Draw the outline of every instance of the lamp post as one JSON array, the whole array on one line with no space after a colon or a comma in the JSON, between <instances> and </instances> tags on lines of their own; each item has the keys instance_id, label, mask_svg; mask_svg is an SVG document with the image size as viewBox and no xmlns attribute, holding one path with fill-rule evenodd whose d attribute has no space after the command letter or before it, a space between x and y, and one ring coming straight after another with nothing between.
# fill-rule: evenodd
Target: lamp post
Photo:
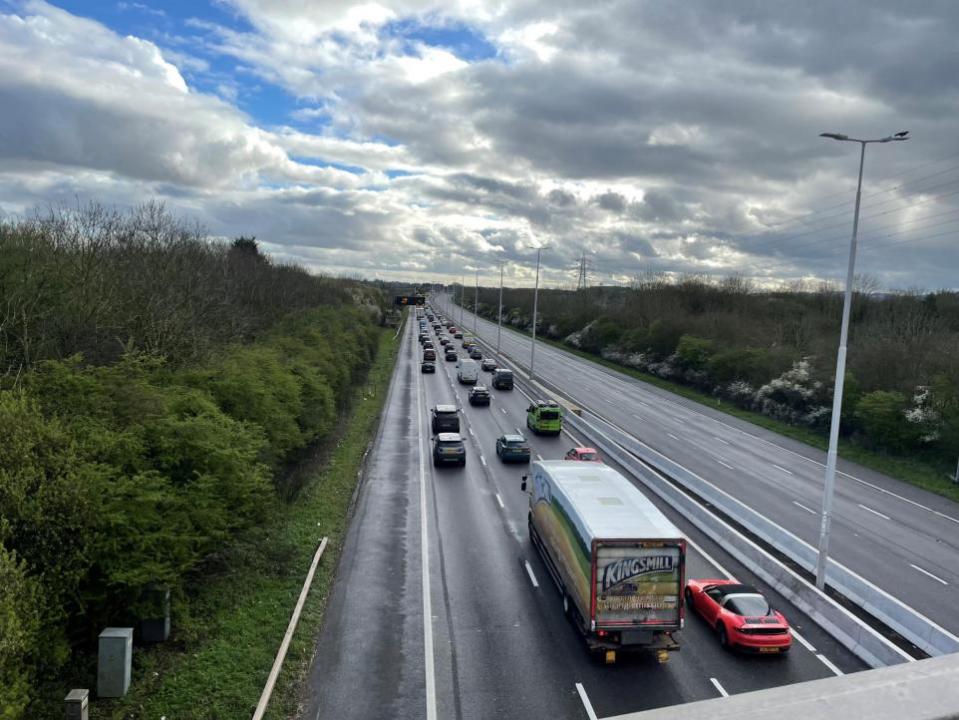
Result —
<instances>
[{"instance_id":1,"label":"lamp post","mask_svg":"<svg viewBox=\"0 0 959 720\"><path fill-rule=\"evenodd\" d=\"M835 477L847 348L849 321L850 316L856 252L863 171L866 145L872 143L882 143L907 140L908 130L882 138L865 140L853 138L840 133L821 133L820 136L835 140L859 143L861 147L860 162L851 241L848 264L834 386L834 392L823 496L821 524L815 582L820 591L825 587L829 545L832 507L835 484Z\"/></svg>"},{"instance_id":2,"label":"lamp post","mask_svg":"<svg viewBox=\"0 0 959 720\"><path fill-rule=\"evenodd\" d=\"M464 318L465 300L465 275L462 276L461 290L460 313L460 327L463 328L465 322Z\"/></svg>"},{"instance_id":3,"label":"lamp post","mask_svg":"<svg viewBox=\"0 0 959 720\"><path fill-rule=\"evenodd\" d=\"M500 261L500 285L499 292L498 313L497 336L496 351L498 355L500 351L501 330L502 324L502 305L504 269L505 263L504 261Z\"/></svg>"},{"instance_id":4,"label":"lamp post","mask_svg":"<svg viewBox=\"0 0 959 720\"><path fill-rule=\"evenodd\" d=\"M549 248L549 246L535 247L537 252L536 273L535 278L532 329L531 353L529 378L533 380L534 374L535 352L537 326L538 302L538 283L540 266L541 252Z\"/></svg>"},{"instance_id":5,"label":"lamp post","mask_svg":"<svg viewBox=\"0 0 959 720\"><path fill-rule=\"evenodd\" d=\"M473 310L474 320L474 335L478 333L477 325L478 321L478 268L475 271L474 300Z\"/></svg>"}]
</instances>

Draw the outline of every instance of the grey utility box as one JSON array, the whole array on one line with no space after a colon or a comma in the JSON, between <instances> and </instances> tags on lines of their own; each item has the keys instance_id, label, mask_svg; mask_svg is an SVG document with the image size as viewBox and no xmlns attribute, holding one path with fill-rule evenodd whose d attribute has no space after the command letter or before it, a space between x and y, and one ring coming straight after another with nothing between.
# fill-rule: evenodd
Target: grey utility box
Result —
<instances>
[{"instance_id":1,"label":"grey utility box","mask_svg":"<svg viewBox=\"0 0 959 720\"><path fill-rule=\"evenodd\" d=\"M89 714L89 690L85 689L72 689L65 699L65 716L66 720L88 720Z\"/></svg>"},{"instance_id":2,"label":"grey utility box","mask_svg":"<svg viewBox=\"0 0 959 720\"><path fill-rule=\"evenodd\" d=\"M99 697L121 697L125 695L130 685L133 641L133 628L106 628L99 634L97 693Z\"/></svg>"},{"instance_id":3,"label":"grey utility box","mask_svg":"<svg viewBox=\"0 0 959 720\"><path fill-rule=\"evenodd\" d=\"M170 619L170 590L165 587L152 586L145 592L145 598L156 610L156 616L141 620L139 625L140 641L147 643L157 643L164 642L169 638L171 626Z\"/></svg>"}]
</instances>

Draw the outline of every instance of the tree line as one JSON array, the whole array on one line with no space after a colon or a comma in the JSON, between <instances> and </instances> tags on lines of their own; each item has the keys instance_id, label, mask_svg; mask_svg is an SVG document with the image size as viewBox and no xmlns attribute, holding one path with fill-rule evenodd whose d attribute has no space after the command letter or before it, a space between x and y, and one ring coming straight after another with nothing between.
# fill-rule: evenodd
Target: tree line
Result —
<instances>
[{"instance_id":1,"label":"tree line","mask_svg":"<svg viewBox=\"0 0 959 720\"><path fill-rule=\"evenodd\" d=\"M625 287L595 287L582 290L540 290L538 332L608 360L700 390L777 419L823 432L829 427L842 294L827 284L812 287L800 283L786 290L766 291L737 276L716 282L700 277L686 277L676 281L650 274ZM849 439L875 450L903 455L919 453L936 457L944 468L959 455L959 292L881 292L856 292L853 303L841 432ZM503 291L504 322L527 331L531 329L532 290L514 288ZM496 321L499 288L483 288L478 295L479 314ZM472 307L472 293L466 292L465 306Z\"/></svg>"},{"instance_id":2,"label":"tree line","mask_svg":"<svg viewBox=\"0 0 959 720\"><path fill-rule=\"evenodd\" d=\"M376 354L386 298L366 284L313 275L299 267L274 263L260 251L254 238L219 241L153 203L125 213L94 205L0 223L0 718L28 717L36 685L56 677L77 650L90 647L104 625L131 624L159 613L151 588L171 589L179 613L189 613L189 586L201 581L203 569L226 558L232 539L273 512L296 490L286 486L284 467L308 446L332 435L339 414Z\"/></svg>"}]
</instances>

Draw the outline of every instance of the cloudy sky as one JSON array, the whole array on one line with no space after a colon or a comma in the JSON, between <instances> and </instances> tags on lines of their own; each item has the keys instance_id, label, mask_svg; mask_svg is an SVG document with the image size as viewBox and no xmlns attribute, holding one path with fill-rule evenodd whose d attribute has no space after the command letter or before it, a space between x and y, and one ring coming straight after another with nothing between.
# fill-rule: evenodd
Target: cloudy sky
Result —
<instances>
[{"instance_id":1,"label":"cloudy sky","mask_svg":"<svg viewBox=\"0 0 959 720\"><path fill-rule=\"evenodd\" d=\"M443 281L477 270L492 283L497 261L506 261L507 283L531 283L531 244L550 244L542 259L551 285L576 284L578 258L587 255L591 282L623 282L645 272L733 274L769 281L843 277L858 165L858 146L821 139L822 130L870 138L910 129L910 142L870 146L866 159L859 268L890 288L959 286L959 3L888 0L809 1L617 0L408 0L354 3L343 0L0 1L0 211L12 216L52 204L94 200L121 207L156 198L220 236L255 235L274 256L326 272Z\"/></svg>"}]
</instances>

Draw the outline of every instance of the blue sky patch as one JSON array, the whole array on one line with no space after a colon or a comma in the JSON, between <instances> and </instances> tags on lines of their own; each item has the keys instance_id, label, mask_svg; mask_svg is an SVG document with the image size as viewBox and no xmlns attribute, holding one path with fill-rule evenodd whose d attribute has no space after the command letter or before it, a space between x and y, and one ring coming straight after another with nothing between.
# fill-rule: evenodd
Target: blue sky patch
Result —
<instances>
[{"instance_id":1,"label":"blue sky patch","mask_svg":"<svg viewBox=\"0 0 959 720\"><path fill-rule=\"evenodd\" d=\"M418 42L427 45L447 49L462 60L472 62L488 59L497 55L497 49L479 31L464 24L454 23L443 25L427 25L412 19L406 19L386 24L381 31L381 36L406 40L411 51L414 44Z\"/></svg>"}]
</instances>

